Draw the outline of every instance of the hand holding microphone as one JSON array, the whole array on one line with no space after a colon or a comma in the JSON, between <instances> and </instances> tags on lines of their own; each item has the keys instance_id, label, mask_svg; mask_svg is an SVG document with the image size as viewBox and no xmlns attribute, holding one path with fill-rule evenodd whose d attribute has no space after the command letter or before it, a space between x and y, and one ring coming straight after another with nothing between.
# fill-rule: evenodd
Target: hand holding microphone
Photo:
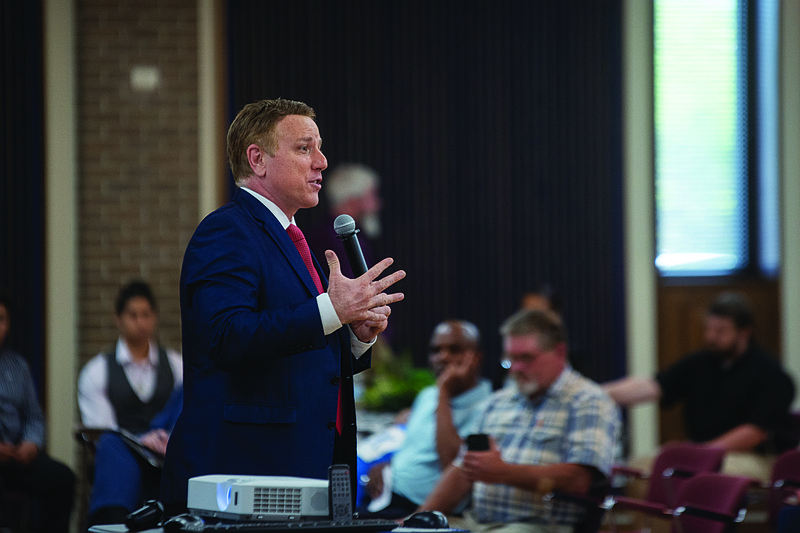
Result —
<instances>
[{"instance_id":1,"label":"hand holding microphone","mask_svg":"<svg viewBox=\"0 0 800 533\"><path fill-rule=\"evenodd\" d=\"M401 270L395 272L381 279L377 279L394 261L390 258L384 259L371 268L367 268L357 237L358 231L352 218L348 215L341 215L334 221L334 230L342 238L351 268L357 277L353 280L342 275L338 257L331 249L325 253L330 271L328 293L332 304L342 324L350 324L351 328L360 341L368 342L385 329L388 323L388 317L391 312L389 305L404 299L403 293L386 294L384 290L405 277L405 272Z\"/></svg>"}]
</instances>

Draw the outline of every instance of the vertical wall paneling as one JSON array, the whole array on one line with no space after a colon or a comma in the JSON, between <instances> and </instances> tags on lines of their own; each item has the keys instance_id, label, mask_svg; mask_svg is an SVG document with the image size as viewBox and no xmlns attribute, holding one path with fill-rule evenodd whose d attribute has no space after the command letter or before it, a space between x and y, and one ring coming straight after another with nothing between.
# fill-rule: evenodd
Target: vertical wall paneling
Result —
<instances>
[{"instance_id":1,"label":"vertical wall paneling","mask_svg":"<svg viewBox=\"0 0 800 533\"><path fill-rule=\"evenodd\" d=\"M391 255L409 275L400 285L407 299L393 308L394 349L409 352L424 366L426 341L433 325L443 318L458 316L475 321L484 331L488 373L495 372L500 343L496 328L517 307L521 293L547 282L563 293L576 367L600 381L624 372L621 185L620 2L545 1L514 5L453 2L308 2L299 6L237 0L229 3L231 88L231 112L256 99L282 97L305 101L315 108L330 166L355 160L374 167L382 177L384 233L379 243L383 255ZM300 223L313 222L324 213L324 205L298 215Z\"/></svg>"},{"instance_id":2,"label":"vertical wall paneling","mask_svg":"<svg viewBox=\"0 0 800 533\"><path fill-rule=\"evenodd\" d=\"M8 294L15 307L8 343L20 352L29 362L40 396L44 397L44 289L43 254L44 246L43 141L42 94L42 1L4 2L0 10L3 28L0 39L3 80L0 84L0 123L3 127L0 137L0 163L2 167L0 179L0 290Z\"/></svg>"}]
</instances>

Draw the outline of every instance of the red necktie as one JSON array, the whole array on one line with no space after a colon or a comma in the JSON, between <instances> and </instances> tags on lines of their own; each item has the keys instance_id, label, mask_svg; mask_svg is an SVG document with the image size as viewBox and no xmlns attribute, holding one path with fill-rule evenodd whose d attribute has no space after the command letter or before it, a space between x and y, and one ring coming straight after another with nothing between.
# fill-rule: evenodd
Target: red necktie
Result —
<instances>
[{"instance_id":1,"label":"red necktie","mask_svg":"<svg viewBox=\"0 0 800 533\"><path fill-rule=\"evenodd\" d=\"M313 264L310 250L306 240L301 230L294 224L290 224L287 228L287 232L295 245L306 266L306 267L314 282L319 294L324 292L320 278ZM343 426L342 407L342 398L341 381L340 383L337 409L336 426L337 432L341 435Z\"/></svg>"},{"instance_id":2,"label":"red necktie","mask_svg":"<svg viewBox=\"0 0 800 533\"><path fill-rule=\"evenodd\" d=\"M294 224L290 224L287 229L288 234L292 240L301 256L310 275L320 295L324 292L320 278L313 264L310 250L306 240L301 230Z\"/></svg>"}]
</instances>

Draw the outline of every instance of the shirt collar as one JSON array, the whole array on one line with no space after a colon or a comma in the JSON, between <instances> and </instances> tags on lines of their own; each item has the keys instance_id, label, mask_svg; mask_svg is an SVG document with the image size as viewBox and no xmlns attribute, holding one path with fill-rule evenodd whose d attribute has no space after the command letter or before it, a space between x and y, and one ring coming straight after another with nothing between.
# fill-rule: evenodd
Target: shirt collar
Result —
<instances>
[{"instance_id":1,"label":"shirt collar","mask_svg":"<svg viewBox=\"0 0 800 533\"><path fill-rule=\"evenodd\" d=\"M124 339L121 336L118 340L116 348L116 359L119 364L123 366L127 365L134 364L129 347ZM158 351L155 345L151 341L149 344L148 361L151 366L158 366Z\"/></svg>"},{"instance_id":2,"label":"shirt collar","mask_svg":"<svg viewBox=\"0 0 800 533\"><path fill-rule=\"evenodd\" d=\"M240 186L241 189L249 193L263 204L277 219L285 231L289 225L294 223L294 216L290 221L282 210L273 202L262 195L246 187Z\"/></svg>"}]
</instances>

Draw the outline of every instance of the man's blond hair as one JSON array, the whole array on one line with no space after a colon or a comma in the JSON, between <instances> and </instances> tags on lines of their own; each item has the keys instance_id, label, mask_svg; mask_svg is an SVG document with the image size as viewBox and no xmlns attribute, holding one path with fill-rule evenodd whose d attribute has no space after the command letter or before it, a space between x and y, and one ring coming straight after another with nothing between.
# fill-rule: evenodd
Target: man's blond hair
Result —
<instances>
[{"instance_id":1,"label":"man's blond hair","mask_svg":"<svg viewBox=\"0 0 800 533\"><path fill-rule=\"evenodd\" d=\"M316 114L311 107L301 102L282 99L263 100L245 105L235 118L229 128L227 136L227 154L232 174L237 185L246 178L253 174L247 156L247 149L250 145L254 144L260 147L270 156L274 156L277 150L278 139L276 133L277 124L285 117L291 115L305 116L314 119Z\"/></svg>"}]
</instances>

